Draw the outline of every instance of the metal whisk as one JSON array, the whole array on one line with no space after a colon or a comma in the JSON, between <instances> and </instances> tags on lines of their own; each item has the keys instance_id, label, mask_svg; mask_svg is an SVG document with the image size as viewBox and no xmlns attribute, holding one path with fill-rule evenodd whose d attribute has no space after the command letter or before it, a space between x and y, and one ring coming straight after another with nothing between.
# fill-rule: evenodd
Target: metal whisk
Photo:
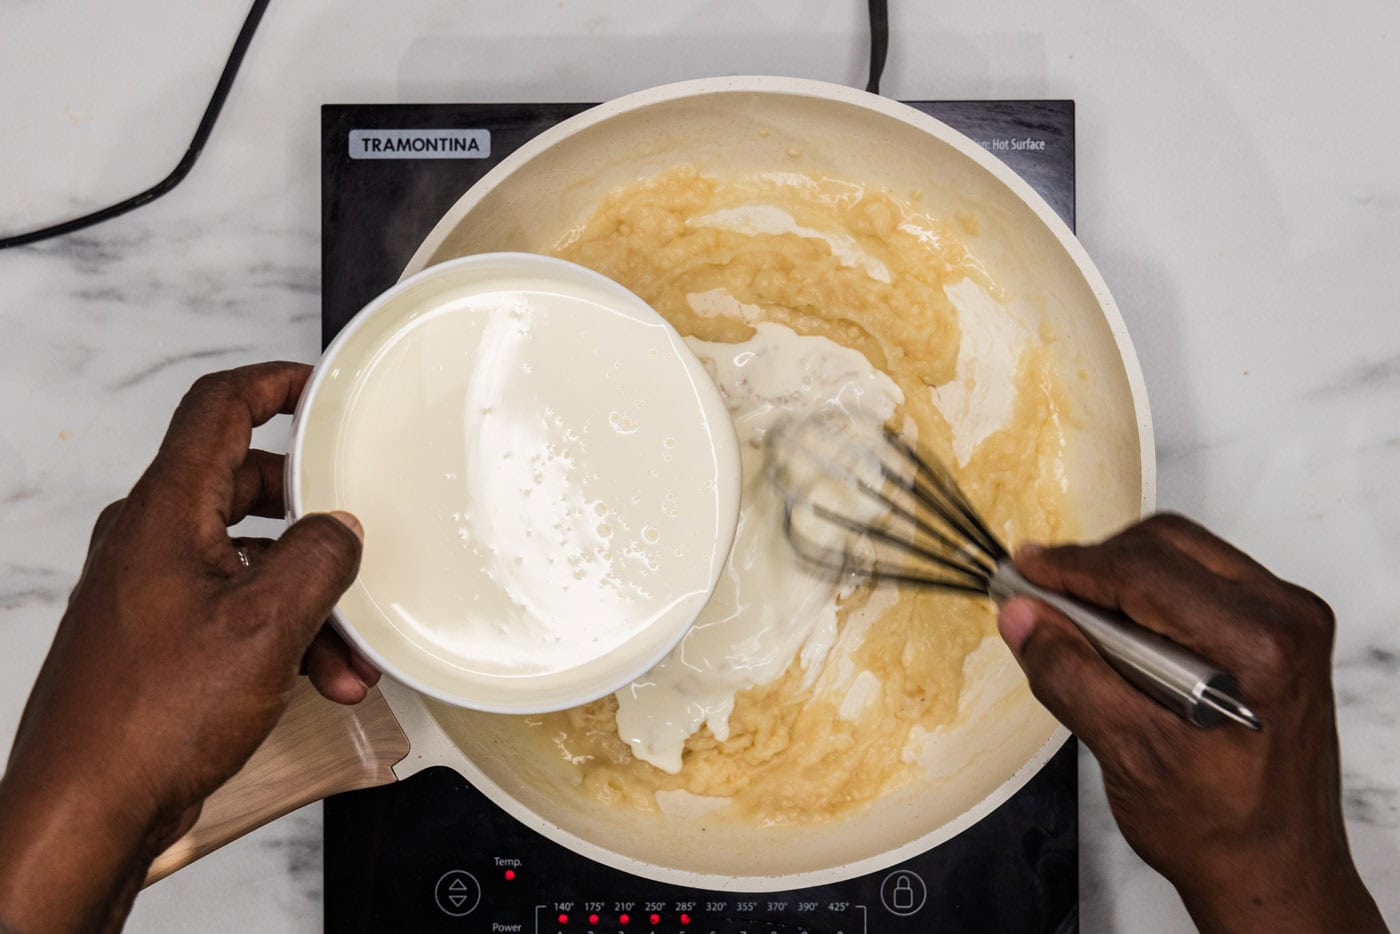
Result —
<instances>
[{"instance_id":1,"label":"metal whisk","mask_svg":"<svg viewBox=\"0 0 1400 934\"><path fill-rule=\"evenodd\" d=\"M1124 616L1099 609L1030 583L1014 568L1009 553L970 504L951 473L935 459L922 454L888 427L852 419L844 413L832 411L778 425L765 438L768 475L785 500L785 534L798 554L812 566L835 572L989 596L1000 603L1016 595L1030 595L1050 604L1073 621L1108 662L1134 686L1196 726L1212 726L1228 718L1253 730L1263 729L1257 716L1239 700L1235 678L1176 643L1139 626Z\"/></svg>"}]
</instances>

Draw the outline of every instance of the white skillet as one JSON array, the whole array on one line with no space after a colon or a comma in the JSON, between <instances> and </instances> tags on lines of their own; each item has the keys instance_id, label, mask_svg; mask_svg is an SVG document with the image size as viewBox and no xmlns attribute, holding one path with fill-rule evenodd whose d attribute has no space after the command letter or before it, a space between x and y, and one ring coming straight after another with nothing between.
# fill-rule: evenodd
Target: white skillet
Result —
<instances>
[{"instance_id":1,"label":"white skillet","mask_svg":"<svg viewBox=\"0 0 1400 934\"><path fill-rule=\"evenodd\" d=\"M974 211L981 225L967 243L1007 292L1031 302L1059 338L1054 347L1073 415L1074 449L1066 474L1088 537L1105 534L1151 510L1156 495L1153 435L1142 375L1123 322L1101 277L1076 239L1046 203L1006 166L955 130L907 106L840 86L789 78L735 77L693 81L646 90L593 108L541 134L506 159L454 205L415 253L404 275L461 255L504 250L546 252L563 229L587 216L607 190L687 161L708 172L802 171L922 193L924 207L937 216ZM882 869L943 842L998 807L1039 770L1069 735L1031 697L1014 660L991 639L970 657L959 720L931 740L922 777L847 820L803 827L739 827L714 817L680 817L601 807L576 793L570 772L547 754L520 747L508 717L452 711L387 679L378 697L347 713L308 695L300 698L254 761L211 800L198 827L158 862L153 878L292 808L338 791L401 780L432 764L451 767L528 827L598 862L660 881L716 890L770 891L830 883Z\"/></svg>"}]
</instances>

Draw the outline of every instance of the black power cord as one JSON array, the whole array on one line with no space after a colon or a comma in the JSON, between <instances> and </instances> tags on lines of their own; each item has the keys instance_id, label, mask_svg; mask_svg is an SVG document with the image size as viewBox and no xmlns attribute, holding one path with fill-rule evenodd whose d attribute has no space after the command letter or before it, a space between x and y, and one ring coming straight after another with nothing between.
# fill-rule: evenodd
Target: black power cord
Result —
<instances>
[{"instance_id":1,"label":"black power cord","mask_svg":"<svg viewBox=\"0 0 1400 934\"><path fill-rule=\"evenodd\" d=\"M20 246L67 234L116 217L155 200L176 187L191 171L211 133L269 0L254 0L237 37L200 122L184 155L171 173L152 187L119 203L68 221L20 234L0 238L0 249Z\"/></svg>"},{"instance_id":2,"label":"black power cord","mask_svg":"<svg viewBox=\"0 0 1400 934\"><path fill-rule=\"evenodd\" d=\"M880 82L887 58L889 35L888 0L868 0L868 8L870 31L869 76L865 91L878 95Z\"/></svg>"},{"instance_id":3,"label":"black power cord","mask_svg":"<svg viewBox=\"0 0 1400 934\"><path fill-rule=\"evenodd\" d=\"M68 221L20 234L0 238L0 250L31 244L77 231L124 214L153 201L175 188L191 171L211 134L269 0L254 0L237 36L202 118L184 155L174 169L156 185L121 202ZM870 35L869 75L866 90L877 95L887 56L889 32L887 0L868 0Z\"/></svg>"}]
</instances>

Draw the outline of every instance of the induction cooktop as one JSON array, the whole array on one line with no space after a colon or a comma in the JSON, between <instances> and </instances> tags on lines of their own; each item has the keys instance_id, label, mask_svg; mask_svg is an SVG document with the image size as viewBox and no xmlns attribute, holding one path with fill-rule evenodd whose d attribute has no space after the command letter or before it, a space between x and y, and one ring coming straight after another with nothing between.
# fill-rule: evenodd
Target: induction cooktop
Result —
<instances>
[{"instance_id":1,"label":"induction cooktop","mask_svg":"<svg viewBox=\"0 0 1400 934\"><path fill-rule=\"evenodd\" d=\"M536 934L890 934L938 932L1069 932L1077 926L1077 781L1075 743L1071 740L1015 795L971 828L931 850L881 871L817 888L753 894L692 889L647 880L588 860L525 827L448 769L436 767L389 786L337 796L325 803L325 925L327 932L436 931ZM528 139L591 104L515 104L327 105L322 108L323 343L329 342L362 306L397 280L414 251L439 218L468 188ZM1074 223L1074 109L1072 101L916 101L909 104L962 131L1022 175L1073 229Z\"/></svg>"}]
</instances>

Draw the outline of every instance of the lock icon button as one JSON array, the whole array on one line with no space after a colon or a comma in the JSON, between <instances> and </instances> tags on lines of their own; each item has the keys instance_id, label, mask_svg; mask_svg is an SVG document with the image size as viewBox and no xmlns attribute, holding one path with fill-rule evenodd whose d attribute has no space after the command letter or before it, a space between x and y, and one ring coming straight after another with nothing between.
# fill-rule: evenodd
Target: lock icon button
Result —
<instances>
[{"instance_id":1,"label":"lock icon button","mask_svg":"<svg viewBox=\"0 0 1400 934\"><path fill-rule=\"evenodd\" d=\"M927 889L921 877L912 871L900 869L889 873L882 882L880 893L884 907L892 914L899 916L911 916L923 908L927 895Z\"/></svg>"}]
</instances>

